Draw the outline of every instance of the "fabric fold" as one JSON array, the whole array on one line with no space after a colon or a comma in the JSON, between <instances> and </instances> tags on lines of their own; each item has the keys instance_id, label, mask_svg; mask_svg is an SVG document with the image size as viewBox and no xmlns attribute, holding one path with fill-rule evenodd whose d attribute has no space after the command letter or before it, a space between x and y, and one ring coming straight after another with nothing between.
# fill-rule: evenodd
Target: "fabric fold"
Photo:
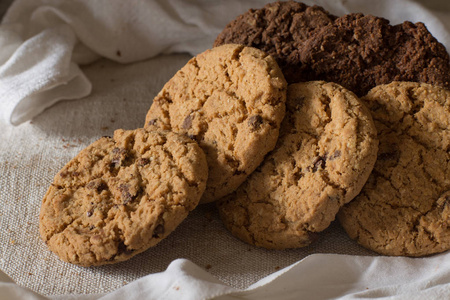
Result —
<instances>
[{"instance_id":1,"label":"fabric fold","mask_svg":"<svg viewBox=\"0 0 450 300\"><path fill-rule=\"evenodd\" d=\"M23 42L5 62L0 68L0 97L2 104L3 118L12 124L17 125L32 118L56 102L61 99L74 99L83 97L89 94L91 90L91 84L75 63L71 62L72 52L77 40L75 35L69 25L63 25L45 30ZM14 36L14 32L7 32L8 35Z\"/></svg>"},{"instance_id":2,"label":"fabric fold","mask_svg":"<svg viewBox=\"0 0 450 300\"><path fill-rule=\"evenodd\" d=\"M264 278L244 290L237 290L222 283L206 271L187 259L178 259L173 261L164 272L147 275L111 293L104 295L70 295L53 297L55 299L73 299L80 300L97 299L101 300L138 299L162 299L177 300L181 299L254 300L278 300L301 299L315 300L338 299L342 300L359 299L390 299L394 300L425 299L447 299L450 295L450 265L448 253L434 256L426 259L420 258L374 257L325 254L313 254L298 262ZM5 277L0 276L0 290L3 295L8 295L10 300L21 299L48 299L27 289L17 286Z\"/></svg>"}]
</instances>

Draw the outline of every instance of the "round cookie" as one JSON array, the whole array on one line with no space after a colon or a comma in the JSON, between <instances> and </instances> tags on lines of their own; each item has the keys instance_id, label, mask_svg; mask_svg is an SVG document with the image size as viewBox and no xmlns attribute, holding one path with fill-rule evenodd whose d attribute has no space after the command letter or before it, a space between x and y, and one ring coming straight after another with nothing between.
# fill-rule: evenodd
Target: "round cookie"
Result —
<instances>
[{"instance_id":1,"label":"round cookie","mask_svg":"<svg viewBox=\"0 0 450 300\"><path fill-rule=\"evenodd\" d=\"M197 141L206 154L209 168L209 176L205 193L201 200L202 203L210 202L220 198L236 189L261 162L266 154L275 146L279 131L279 127L285 112L286 82L275 60L260 50L254 48L231 44L208 50L191 59L184 67L175 74L154 99L146 117L145 129L159 128L185 134Z\"/></svg>"},{"instance_id":2,"label":"round cookie","mask_svg":"<svg viewBox=\"0 0 450 300\"><path fill-rule=\"evenodd\" d=\"M294 83L313 79L307 66L300 61L300 54L302 45L320 28L333 22L337 17L329 13L319 6L308 6L302 3L291 1L286 2L278 2L270 3L259 9L251 9L230 22L217 37L214 43L215 47L225 44L232 43L241 44L261 49L276 59L288 83Z\"/></svg>"},{"instance_id":3,"label":"round cookie","mask_svg":"<svg viewBox=\"0 0 450 300\"><path fill-rule=\"evenodd\" d=\"M303 247L309 244L319 232L327 228L332 221L340 208L358 194L369 175L375 162L378 142L376 136L376 131L369 111L353 93L334 83L316 82L306 82L288 86L286 116L281 126L279 139L275 148L265 159L261 166L232 194L218 202L219 212L226 227L235 236L250 244L270 249L279 249Z\"/></svg>"},{"instance_id":4,"label":"round cookie","mask_svg":"<svg viewBox=\"0 0 450 300\"><path fill-rule=\"evenodd\" d=\"M358 13L350 14L338 18L330 14L318 6L309 7L301 3L290 1L270 3L260 9L251 9L228 24L215 40L214 46L230 43L237 43L259 48L273 56L279 64L288 83L293 83L312 80L323 80L337 83L361 96L377 85L389 83L393 81L407 81L422 82L450 88L450 59L445 47L434 38L423 23L406 22L392 27L387 19Z\"/></svg>"},{"instance_id":5,"label":"round cookie","mask_svg":"<svg viewBox=\"0 0 450 300\"><path fill-rule=\"evenodd\" d=\"M304 44L300 55L302 63L308 65L315 77L322 80L336 82L353 91L359 96L365 95L369 90L377 85L385 84L395 81L401 81L422 82L441 86L450 89L450 65L449 56L444 46L435 39L427 29L423 23L417 23L405 22L392 27L386 19L369 15L359 14L347 14L337 19L331 24L320 29Z\"/></svg>"},{"instance_id":6,"label":"round cookie","mask_svg":"<svg viewBox=\"0 0 450 300\"><path fill-rule=\"evenodd\" d=\"M207 174L207 165L204 153L195 142L185 136L170 132L148 132L142 129L128 131L116 130L113 138L103 137L83 150L58 173L43 200L40 213L40 234L50 249L64 261L83 266L91 266L114 263L125 260L155 245L170 234L197 205L206 186Z\"/></svg>"},{"instance_id":7,"label":"round cookie","mask_svg":"<svg viewBox=\"0 0 450 300\"><path fill-rule=\"evenodd\" d=\"M371 109L380 142L377 161L370 177L358 197L342 209L338 216L342 225L352 239L356 239L364 247L385 255L422 256L440 252L450 249L450 95L450 91L426 84L402 82L394 82L390 84L379 86L371 90L364 100Z\"/></svg>"}]
</instances>

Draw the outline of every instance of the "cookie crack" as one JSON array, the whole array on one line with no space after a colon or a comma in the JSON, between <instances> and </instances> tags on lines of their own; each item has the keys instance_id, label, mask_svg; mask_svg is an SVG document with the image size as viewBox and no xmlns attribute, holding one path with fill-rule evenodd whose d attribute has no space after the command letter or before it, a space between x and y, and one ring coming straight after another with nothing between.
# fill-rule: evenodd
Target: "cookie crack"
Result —
<instances>
[{"instance_id":1,"label":"cookie crack","mask_svg":"<svg viewBox=\"0 0 450 300\"><path fill-rule=\"evenodd\" d=\"M196 189L199 185L195 180L191 180L188 178L186 176L177 165L175 165L176 173L176 175L186 182L190 187L195 187ZM166 155L169 156L170 160L177 163L177 160L174 158L172 153L168 150L166 145L163 145L163 150Z\"/></svg>"}]
</instances>

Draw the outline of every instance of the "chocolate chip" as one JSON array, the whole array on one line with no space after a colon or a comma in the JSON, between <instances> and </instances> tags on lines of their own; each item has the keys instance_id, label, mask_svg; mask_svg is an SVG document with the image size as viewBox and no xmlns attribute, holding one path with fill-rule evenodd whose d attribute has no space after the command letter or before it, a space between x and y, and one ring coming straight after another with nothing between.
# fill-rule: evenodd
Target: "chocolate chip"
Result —
<instances>
[{"instance_id":1,"label":"chocolate chip","mask_svg":"<svg viewBox=\"0 0 450 300\"><path fill-rule=\"evenodd\" d=\"M327 158L330 160L334 160L340 157L341 155L341 151L339 150L337 150Z\"/></svg>"},{"instance_id":2,"label":"chocolate chip","mask_svg":"<svg viewBox=\"0 0 450 300\"><path fill-rule=\"evenodd\" d=\"M59 173L60 177L64 178L69 176L74 177L78 176L82 173L76 171L70 172L66 171L62 171Z\"/></svg>"},{"instance_id":3,"label":"chocolate chip","mask_svg":"<svg viewBox=\"0 0 450 300\"><path fill-rule=\"evenodd\" d=\"M68 176L70 174L66 171L62 171L59 173L60 177L64 178Z\"/></svg>"},{"instance_id":4,"label":"chocolate chip","mask_svg":"<svg viewBox=\"0 0 450 300\"><path fill-rule=\"evenodd\" d=\"M93 180L86 184L86 188L93 190L95 189L98 193L100 193L104 190L108 189L108 187L105 183L98 179L97 180Z\"/></svg>"},{"instance_id":5,"label":"chocolate chip","mask_svg":"<svg viewBox=\"0 0 450 300\"><path fill-rule=\"evenodd\" d=\"M91 210L87 211L86 215L87 213L87 217L91 217L93 214L93 209L89 209Z\"/></svg>"},{"instance_id":6,"label":"chocolate chip","mask_svg":"<svg viewBox=\"0 0 450 300\"><path fill-rule=\"evenodd\" d=\"M123 160L126 158L127 150L122 148L116 148L118 147L114 148L113 148L112 152L113 156L110 165L110 167L113 168L120 166L122 164L122 160Z\"/></svg>"},{"instance_id":7,"label":"chocolate chip","mask_svg":"<svg viewBox=\"0 0 450 300\"><path fill-rule=\"evenodd\" d=\"M126 149L115 147L114 149L113 147L112 153L116 155L119 154L119 155L122 154L126 153Z\"/></svg>"},{"instance_id":8,"label":"chocolate chip","mask_svg":"<svg viewBox=\"0 0 450 300\"><path fill-rule=\"evenodd\" d=\"M157 119L151 119L148 123L149 127L150 126L156 125L157 121Z\"/></svg>"},{"instance_id":9,"label":"chocolate chip","mask_svg":"<svg viewBox=\"0 0 450 300\"><path fill-rule=\"evenodd\" d=\"M121 197L123 201L123 205L125 205L132 201L134 199L129 191L129 186L125 184L121 184L119 187L119 191L121 191Z\"/></svg>"},{"instance_id":10,"label":"chocolate chip","mask_svg":"<svg viewBox=\"0 0 450 300\"><path fill-rule=\"evenodd\" d=\"M150 159L146 158L141 158L137 161L137 165L141 167L142 167L150 163Z\"/></svg>"},{"instance_id":11,"label":"chocolate chip","mask_svg":"<svg viewBox=\"0 0 450 300\"><path fill-rule=\"evenodd\" d=\"M160 235L164 234L165 230L164 225L162 224L160 224L156 226L154 230L153 237L158 238L160 237Z\"/></svg>"},{"instance_id":12,"label":"chocolate chip","mask_svg":"<svg viewBox=\"0 0 450 300\"><path fill-rule=\"evenodd\" d=\"M318 156L313 161L313 167L308 167L308 170L313 172L313 173L317 171L321 168L322 169L324 169L326 165L326 159L324 157Z\"/></svg>"},{"instance_id":13,"label":"chocolate chip","mask_svg":"<svg viewBox=\"0 0 450 300\"><path fill-rule=\"evenodd\" d=\"M247 123L248 121L248 126L249 126L251 131L255 131L259 129L263 123L263 118L259 115L254 115L250 117L249 116Z\"/></svg>"},{"instance_id":14,"label":"chocolate chip","mask_svg":"<svg viewBox=\"0 0 450 300\"><path fill-rule=\"evenodd\" d=\"M192 124L193 117L190 113L184 120L181 126L182 128L187 130L191 128Z\"/></svg>"}]
</instances>

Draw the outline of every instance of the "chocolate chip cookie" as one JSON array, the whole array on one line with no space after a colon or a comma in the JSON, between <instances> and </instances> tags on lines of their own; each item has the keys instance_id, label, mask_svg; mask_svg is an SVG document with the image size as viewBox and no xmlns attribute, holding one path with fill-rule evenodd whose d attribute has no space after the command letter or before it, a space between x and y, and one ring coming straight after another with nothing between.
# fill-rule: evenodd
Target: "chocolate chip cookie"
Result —
<instances>
[{"instance_id":1,"label":"chocolate chip cookie","mask_svg":"<svg viewBox=\"0 0 450 300\"><path fill-rule=\"evenodd\" d=\"M281 126L280 136L275 148L265 159L261 166L232 194L219 201L218 206L222 220L232 234L250 244L270 249L279 249L303 247L311 243L317 233L328 227L340 208L358 194L369 175L375 162L378 142L375 128L369 111L353 93L334 83L314 82L288 85L286 116Z\"/></svg>"},{"instance_id":2,"label":"chocolate chip cookie","mask_svg":"<svg viewBox=\"0 0 450 300\"><path fill-rule=\"evenodd\" d=\"M380 143L377 160L374 169L360 195L342 209L339 215L340 222L351 238L356 240L365 247L384 255L422 256L440 252L450 249L450 91L426 84L399 82L394 82L390 84L379 86L371 90L367 96L363 98L371 110L378 132Z\"/></svg>"},{"instance_id":3,"label":"chocolate chip cookie","mask_svg":"<svg viewBox=\"0 0 450 300\"><path fill-rule=\"evenodd\" d=\"M286 2L278 2L270 3L259 9L251 9L247 12L239 16L228 24L215 40L214 46L219 46L224 44L233 43L241 44L261 49L275 58L283 72L287 81L291 83L306 81L314 79L307 65L303 64L300 60L300 54L304 43L319 29L333 22L337 17L330 14L321 7L317 6L308 6L302 3L291 1Z\"/></svg>"},{"instance_id":4,"label":"chocolate chip cookie","mask_svg":"<svg viewBox=\"0 0 450 300\"><path fill-rule=\"evenodd\" d=\"M145 128L157 128L182 133L197 141L206 154L209 168L209 176L205 193L200 202L204 203L214 201L235 190L262 161L266 153L274 148L279 132L279 128L285 112L286 82L281 71L273 58L262 51L254 48L229 44L206 51L193 58L167 82L159 94L155 97L146 117Z\"/></svg>"},{"instance_id":5,"label":"chocolate chip cookie","mask_svg":"<svg viewBox=\"0 0 450 300\"><path fill-rule=\"evenodd\" d=\"M406 22L393 26L384 18L354 13L337 18L317 6L309 7L303 4L291 1L271 3L258 10L250 10L229 23L213 44L217 46L227 43L238 43L262 49L274 57L282 69L286 78L289 83L312 80L322 80L338 83L360 96L364 96L374 86L395 81L407 81L422 82L450 88L450 60L445 47L434 38L423 23Z\"/></svg>"},{"instance_id":6,"label":"chocolate chip cookie","mask_svg":"<svg viewBox=\"0 0 450 300\"><path fill-rule=\"evenodd\" d=\"M155 245L170 234L197 205L205 188L208 170L205 155L196 143L187 137L171 132L148 132L143 129L129 130L116 130L113 138L103 137L83 150L57 174L43 200L40 215L40 234L50 249L65 261L83 266L91 266L114 263L125 260Z\"/></svg>"}]
</instances>

